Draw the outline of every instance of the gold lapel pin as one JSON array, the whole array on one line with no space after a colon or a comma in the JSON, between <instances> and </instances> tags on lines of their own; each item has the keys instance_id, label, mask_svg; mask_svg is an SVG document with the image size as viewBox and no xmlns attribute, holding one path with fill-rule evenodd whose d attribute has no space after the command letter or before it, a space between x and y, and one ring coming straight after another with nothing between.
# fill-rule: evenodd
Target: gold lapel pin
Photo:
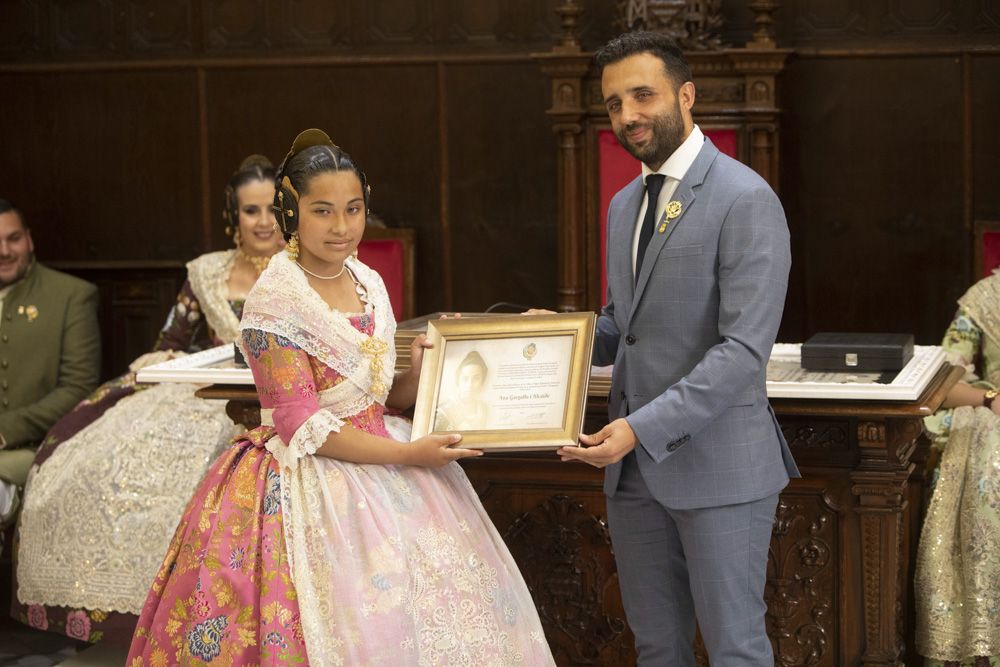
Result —
<instances>
[{"instance_id":1,"label":"gold lapel pin","mask_svg":"<svg viewBox=\"0 0 1000 667\"><path fill-rule=\"evenodd\" d=\"M26 306L25 312L28 322L32 322L38 317L39 313L37 307L33 305Z\"/></svg>"},{"instance_id":2,"label":"gold lapel pin","mask_svg":"<svg viewBox=\"0 0 1000 667\"><path fill-rule=\"evenodd\" d=\"M676 200L672 200L667 204L666 209L666 219L671 220L676 218L680 216L682 212L682 206L680 202Z\"/></svg>"}]
</instances>

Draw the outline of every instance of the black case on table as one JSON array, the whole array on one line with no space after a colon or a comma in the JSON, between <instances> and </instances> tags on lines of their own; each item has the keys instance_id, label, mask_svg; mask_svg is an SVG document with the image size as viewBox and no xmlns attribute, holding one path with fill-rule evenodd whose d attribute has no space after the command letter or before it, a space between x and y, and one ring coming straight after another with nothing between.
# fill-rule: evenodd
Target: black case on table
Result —
<instances>
[{"instance_id":1,"label":"black case on table","mask_svg":"<svg viewBox=\"0 0 1000 667\"><path fill-rule=\"evenodd\" d=\"M913 355L914 338L912 334L823 332L815 334L801 346L801 364L804 369L814 371L851 372L864 371L899 371L909 362Z\"/></svg>"}]
</instances>

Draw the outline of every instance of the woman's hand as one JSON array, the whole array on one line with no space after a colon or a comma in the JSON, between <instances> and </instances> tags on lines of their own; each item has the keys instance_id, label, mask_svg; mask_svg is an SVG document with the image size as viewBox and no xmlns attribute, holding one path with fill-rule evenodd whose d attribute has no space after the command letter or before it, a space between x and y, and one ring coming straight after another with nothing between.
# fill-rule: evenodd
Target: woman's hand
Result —
<instances>
[{"instance_id":1,"label":"woman's hand","mask_svg":"<svg viewBox=\"0 0 1000 667\"><path fill-rule=\"evenodd\" d=\"M420 438L412 442L407 448L407 457L406 464L425 467L441 467L453 461L463 458L480 456L484 453L480 450L465 449L452 447L463 438L458 434L452 434L438 435L432 434Z\"/></svg>"},{"instance_id":2,"label":"woman's hand","mask_svg":"<svg viewBox=\"0 0 1000 667\"><path fill-rule=\"evenodd\" d=\"M544 315L557 314L554 310L531 308L522 313L522 315Z\"/></svg>"}]
</instances>

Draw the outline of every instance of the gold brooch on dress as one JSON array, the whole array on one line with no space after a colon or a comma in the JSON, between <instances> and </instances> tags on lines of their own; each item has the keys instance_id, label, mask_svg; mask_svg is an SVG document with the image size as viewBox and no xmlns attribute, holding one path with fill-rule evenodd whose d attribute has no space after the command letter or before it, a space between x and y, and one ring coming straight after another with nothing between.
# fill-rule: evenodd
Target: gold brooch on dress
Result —
<instances>
[{"instance_id":1,"label":"gold brooch on dress","mask_svg":"<svg viewBox=\"0 0 1000 667\"><path fill-rule=\"evenodd\" d=\"M370 366L372 381L371 388L372 394L376 397L380 396L388 390L382 378L383 364L382 355L388 351L388 346L386 342L373 336L366 339L360 346L362 353L371 357Z\"/></svg>"}]
</instances>

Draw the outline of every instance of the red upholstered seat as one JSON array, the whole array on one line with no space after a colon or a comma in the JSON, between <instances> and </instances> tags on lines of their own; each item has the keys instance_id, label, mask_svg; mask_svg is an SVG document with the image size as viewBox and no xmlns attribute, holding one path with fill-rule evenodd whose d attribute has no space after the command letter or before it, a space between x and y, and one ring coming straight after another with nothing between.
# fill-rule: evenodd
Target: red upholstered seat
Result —
<instances>
[{"instance_id":1,"label":"red upholstered seat","mask_svg":"<svg viewBox=\"0 0 1000 667\"><path fill-rule=\"evenodd\" d=\"M412 318L414 309L414 267L415 261L414 230L397 228L370 228L365 229L365 236L359 247L359 259L380 274L386 286L396 320L401 321Z\"/></svg>"},{"instance_id":2,"label":"red upholstered seat","mask_svg":"<svg viewBox=\"0 0 1000 667\"><path fill-rule=\"evenodd\" d=\"M977 220L975 224L975 236L976 240L974 257L975 261L975 279L988 276L996 269L1000 267L1000 222L995 221Z\"/></svg>"}]
</instances>

